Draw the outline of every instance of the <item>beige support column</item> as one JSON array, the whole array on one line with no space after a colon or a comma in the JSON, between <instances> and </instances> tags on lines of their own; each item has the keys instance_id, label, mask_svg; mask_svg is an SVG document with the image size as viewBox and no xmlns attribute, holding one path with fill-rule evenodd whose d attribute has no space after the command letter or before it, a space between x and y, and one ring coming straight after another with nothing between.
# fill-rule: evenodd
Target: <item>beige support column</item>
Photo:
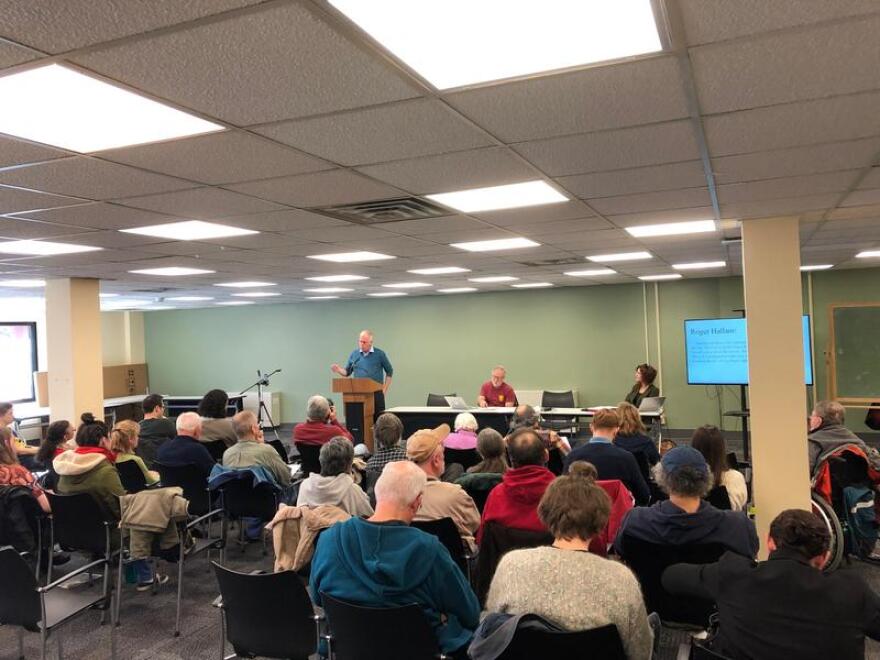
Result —
<instances>
[{"instance_id":1,"label":"beige support column","mask_svg":"<svg viewBox=\"0 0 880 660\"><path fill-rule=\"evenodd\" d=\"M47 280L46 289L47 360L49 400L52 420L67 419L75 424L83 412L93 412L98 419L103 419L103 377L101 327L98 279L67 279Z\"/></svg>"},{"instance_id":2,"label":"beige support column","mask_svg":"<svg viewBox=\"0 0 880 660\"><path fill-rule=\"evenodd\" d=\"M143 312L126 311L124 314L124 326L125 360L125 364L136 364L145 363L145 348Z\"/></svg>"},{"instance_id":3,"label":"beige support column","mask_svg":"<svg viewBox=\"0 0 880 660\"><path fill-rule=\"evenodd\" d=\"M799 243L799 223L797 217L781 217L746 221L742 222L744 288L748 335L749 367L749 399L754 493L757 529L762 546L761 556L766 557L766 540L770 523L780 511L791 508L810 509L810 491L806 434L805 392L801 326L802 302Z\"/></svg>"}]
</instances>

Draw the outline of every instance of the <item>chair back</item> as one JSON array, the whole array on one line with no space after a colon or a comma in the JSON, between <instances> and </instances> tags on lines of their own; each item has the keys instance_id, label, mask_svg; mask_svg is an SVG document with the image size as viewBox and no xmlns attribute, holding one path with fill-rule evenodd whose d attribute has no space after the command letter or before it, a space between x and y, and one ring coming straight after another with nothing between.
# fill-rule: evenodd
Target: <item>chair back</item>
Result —
<instances>
[{"instance_id":1,"label":"chair back","mask_svg":"<svg viewBox=\"0 0 880 660\"><path fill-rule=\"evenodd\" d=\"M216 463L222 463L223 455L226 449L228 448L226 444L223 440L213 440L215 441L204 442L203 445L207 450Z\"/></svg>"},{"instance_id":2,"label":"chair back","mask_svg":"<svg viewBox=\"0 0 880 660\"><path fill-rule=\"evenodd\" d=\"M42 618L40 600L37 591L37 585L33 572L21 556L12 548L7 546L0 549L0 582L3 586L0 590L0 624L24 626L30 630L35 631L39 622Z\"/></svg>"},{"instance_id":3,"label":"chair back","mask_svg":"<svg viewBox=\"0 0 880 660\"><path fill-rule=\"evenodd\" d=\"M454 392L449 394L442 394L428 393L426 406L431 407L449 407L449 404L445 397L454 397L458 395Z\"/></svg>"},{"instance_id":4,"label":"chair back","mask_svg":"<svg viewBox=\"0 0 880 660\"><path fill-rule=\"evenodd\" d=\"M421 607L416 604L387 608L365 607L342 601L321 592L322 605L326 614L332 637L332 648L335 660L435 660L439 654L437 641Z\"/></svg>"},{"instance_id":5,"label":"chair back","mask_svg":"<svg viewBox=\"0 0 880 660\"><path fill-rule=\"evenodd\" d=\"M306 444L301 442L294 442L295 446L300 455L301 467L305 477L312 473L320 473L320 467L319 456L321 445Z\"/></svg>"},{"instance_id":6,"label":"chair back","mask_svg":"<svg viewBox=\"0 0 880 660\"><path fill-rule=\"evenodd\" d=\"M252 472L245 470L241 470L241 478L228 480L216 489L222 494L222 508L227 519L239 519L245 517L250 517L262 520L272 520L278 507L278 488L272 484L264 483L253 485L254 476Z\"/></svg>"},{"instance_id":7,"label":"chair back","mask_svg":"<svg viewBox=\"0 0 880 660\"><path fill-rule=\"evenodd\" d=\"M18 552L31 552L37 550L43 525L46 516L32 492L30 488L23 486L0 486L0 546L10 545Z\"/></svg>"},{"instance_id":8,"label":"chair back","mask_svg":"<svg viewBox=\"0 0 880 660\"><path fill-rule=\"evenodd\" d=\"M189 513L196 516L204 515L211 510L210 496L207 487L207 481L202 471L196 465L169 466L156 461L153 466L159 472L163 486L168 487L181 487L184 496L189 502Z\"/></svg>"},{"instance_id":9,"label":"chair back","mask_svg":"<svg viewBox=\"0 0 880 660\"><path fill-rule=\"evenodd\" d=\"M641 586L648 612L657 612L663 621L694 625L703 628L708 626L710 617L715 607L712 601L689 596L675 596L669 593L662 587L661 578L663 571L670 566L677 563L703 564L714 563L728 549L720 543L674 545L664 545L641 540L624 533L621 544L625 561L637 577Z\"/></svg>"},{"instance_id":10,"label":"chair back","mask_svg":"<svg viewBox=\"0 0 880 660\"><path fill-rule=\"evenodd\" d=\"M148 487L144 473L134 460L126 460L128 461L117 462L115 466L124 489L130 494L138 493L144 490Z\"/></svg>"},{"instance_id":11,"label":"chair back","mask_svg":"<svg viewBox=\"0 0 880 660\"><path fill-rule=\"evenodd\" d=\"M480 551L477 556L476 594L482 606L484 605L494 573L502 556L512 549L531 548L553 544L554 537L548 532L541 532L511 528L490 521L483 524Z\"/></svg>"},{"instance_id":12,"label":"chair back","mask_svg":"<svg viewBox=\"0 0 880 660\"><path fill-rule=\"evenodd\" d=\"M420 521L412 520L410 526L437 537L443 546L448 550L450 555L453 560L459 567L464 575L468 575L466 562L462 539L454 522L450 516L436 520Z\"/></svg>"},{"instance_id":13,"label":"chair back","mask_svg":"<svg viewBox=\"0 0 880 660\"><path fill-rule=\"evenodd\" d=\"M479 463L481 459L476 449L462 449L444 448L444 459L447 466L456 463L462 465L465 471L469 468Z\"/></svg>"},{"instance_id":14,"label":"chair back","mask_svg":"<svg viewBox=\"0 0 880 660\"><path fill-rule=\"evenodd\" d=\"M556 476L561 476L564 471L564 459L560 451L556 448L551 448L548 453L549 457L546 467Z\"/></svg>"},{"instance_id":15,"label":"chair back","mask_svg":"<svg viewBox=\"0 0 880 660\"><path fill-rule=\"evenodd\" d=\"M531 660L542 657L557 658L576 658L580 660L626 660L626 654L616 626L612 623L601 627L580 631L552 631L526 625L520 625L504 652L497 656L498 660Z\"/></svg>"},{"instance_id":16,"label":"chair back","mask_svg":"<svg viewBox=\"0 0 880 660\"><path fill-rule=\"evenodd\" d=\"M732 660L727 656L723 655L709 648L707 641L694 638L691 643L689 660Z\"/></svg>"},{"instance_id":17,"label":"chair back","mask_svg":"<svg viewBox=\"0 0 880 660\"><path fill-rule=\"evenodd\" d=\"M562 391L554 391L544 390L542 394L541 408L571 408L575 407L574 395L572 390Z\"/></svg>"},{"instance_id":18,"label":"chair back","mask_svg":"<svg viewBox=\"0 0 880 660\"><path fill-rule=\"evenodd\" d=\"M296 574L290 571L260 574L242 573L225 568L212 561L222 599L226 623L226 637L239 657L265 657L307 660L317 647L317 638L312 604L305 587Z\"/></svg>"},{"instance_id":19,"label":"chair back","mask_svg":"<svg viewBox=\"0 0 880 660\"><path fill-rule=\"evenodd\" d=\"M274 448L284 462L287 463L289 462L289 458L287 450L281 441L277 439L275 439L267 442L268 445Z\"/></svg>"},{"instance_id":20,"label":"chair back","mask_svg":"<svg viewBox=\"0 0 880 660\"><path fill-rule=\"evenodd\" d=\"M497 479L492 479L488 477L482 482L465 481L461 485L473 500L481 515L490 492L496 486L502 481L504 475L496 474Z\"/></svg>"},{"instance_id":21,"label":"chair back","mask_svg":"<svg viewBox=\"0 0 880 660\"><path fill-rule=\"evenodd\" d=\"M724 485L718 485L711 490L705 497L704 499L717 508L723 510L731 510L731 503L727 489Z\"/></svg>"},{"instance_id":22,"label":"chair back","mask_svg":"<svg viewBox=\"0 0 880 660\"><path fill-rule=\"evenodd\" d=\"M87 493L65 495L46 492L51 508L53 539L64 548L75 550L88 551L105 556L109 553L109 523L114 521L107 521L95 499Z\"/></svg>"}]
</instances>

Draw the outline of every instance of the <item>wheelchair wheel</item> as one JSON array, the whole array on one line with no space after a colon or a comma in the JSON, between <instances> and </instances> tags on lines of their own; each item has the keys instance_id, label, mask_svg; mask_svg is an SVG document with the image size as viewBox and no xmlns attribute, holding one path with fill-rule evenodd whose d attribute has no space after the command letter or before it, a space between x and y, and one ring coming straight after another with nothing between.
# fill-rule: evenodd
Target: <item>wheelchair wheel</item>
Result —
<instances>
[{"instance_id":1,"label":"wheelchair wheel","mask_svg":"<svg viewBox=\"0 0 880 660\"><path fill-rule=\"evenodd\" d=\"M821 519L827 528L830 535L829 558L826 564L822 568L823 572L830 572L838 568L843 560L845 541L843 529L837 515L829 503L816 493L811 493L811 500L813 513Z\"/></svg>"}]
</instances>

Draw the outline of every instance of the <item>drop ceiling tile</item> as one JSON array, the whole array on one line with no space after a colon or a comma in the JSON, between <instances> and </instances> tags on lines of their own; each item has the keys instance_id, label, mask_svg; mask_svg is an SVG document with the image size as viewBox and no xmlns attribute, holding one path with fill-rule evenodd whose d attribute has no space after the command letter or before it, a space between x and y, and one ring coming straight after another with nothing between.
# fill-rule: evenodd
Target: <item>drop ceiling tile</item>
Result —
<instances>
[{"instance_id":1,"label":"drop ceiling tile","mask_svg":"<svg viewBox=\"0 0 880 660\"><path fill-rule=\"evenodd\" d=\"M880 188L880 166L874 166L870 170L860 182L858 186L859 189L865 189Z\"/></svg>"},{"instance_id":2,"label":"drop ceiling tile","mask_svg":"<svg viewBox=\"0 0 880 660\"><path fill-rule=\"evenodd\" d=\"M374 228L355 225L304 230L288 233L293 237L307 241L330 244L341 241L382 240L390 237L388 233ZM317 253L331 253L335 251L326 246ZM350 266L347 264L335 265L331 266L335 268Z\"/></svg>"},{"instance_id":3,"label":"drop ceiling tile","mask_svg":"<svg viewBox=\"0 0 880 660\"><path fill-rule=\"evenodd\" d=\"M659 211L671 209L688 208L696 206L709 204L710 200L707 187L694 188L603 198L590 200L590 204L600 213L607 215L615 215L640 212Z\"/></svg>"},{"instance_id":4,"label":"drop ceiling tile","mask_svg":"<svg viewBox=\"0 0 880 660\"><path fill-rule=\"evenodd\" d=\"M170 222L174 219L165 215L143 210L107 203L91 203L17 214L20 217L74 226L100 229L121 229Z\"/></svg>"},{"instance_id":5,"label":"drop ceiling tile","mask_svg":"<svg viewBox=\"0 0 880 660\"><path fill-rule=\"evenodd\" d=\"M36 59L41 55L28 49L6 41L0 41L0 69L16 65ZM4 25L6 17L0 8L0 15L4 15Z\"/></svg>"},{"instance_id":6,"label":"drop ceiling tile","mask_svg":"<svg viewBox=\"0 0 880 660\"><path fill-rule=\"evenodd\" d=\"M165 256L183 256L199 258L203 256L225 251L225 247L221 245L214 245L206 243L190 241L166 241L149 244L139 245L138 249L144 252L157 254Z\"/></svg>"},{"instance_id":7,"label":"drop ceiling tile","mask_svg":"<svg viewBox=\"0 0 880 660\"><path fill-rule=\"evenodd\" d=\"M551 221L587 217L594 214L583 201L572 199L565 202L536 206L496 211L479 212L470 215L495 225L504 226L526 225Z\"/></svg>"},{"instance_id":8,"label":"drop ceiling tile","mask_svg":"<svg viewBox=\"0 0 880 660\"><path fill-rule=\"evenodd\" d=\"M469 230L476 228L488 228L486 224L465 216L446 216L448 217L430 218L394 222L382 223L381 228L386 231L411 236L416 236L443 231Z\"/></svg>"},{"instance_id":9,"label":"drop ceiling tile","mask_svg":"<svg viewBox=\"0 0 880 660\"><path fill-rule=\"evenodd\" d=\"M873 189L869 190L858 190L851 193L845 198L841 204L844 207L880 204L880 189Z\"/></svg>"},{"instance_id":10,"label":"drop ceiling tile","mask_svg":"<svg viewBox=\"0 0 880 660\"><path fill-rule=\"evenodd\" d=\"M880 151L880 138L866 139L736 155L713 158L712 163L716 183L721 184L734 183L779 177L785 177L868 167ZM880 187L880 177L878 177L878 187Z\"/></svg>"},{"instance_id":11,"label":"drop ceiling tile","mask_svg":"<svg viewBox=\"0 0 880 660\"><path fill-rule=\"evenodd\" d=\"M856 170L848 170L839 172L770 179L745 183L726 184L717 186L720 204L728 204L794 197L800 195L812 195L846 190L854 183L860 171Z\"/></svg>"},{"instance_id":12,"label":"drop ceiling tile","mask_svg":"<svg viewBox=\"0 0 880 660\"><path fill-rule=\"evenodd\" d=\"M226 131L208 135L103 152L99 155L108 160L209 184L220 184L245 181L331 169L330 164L322 160L309 156L262 138L235 131Z\"/></svg>"},{"instance_id":13,"label":"drop ceiling tile","mask_svg":"<svg viewBox=\"0 0 880 660\"><path fill-rule=\"evenodd\" d=\"M385 163L357 168L363 173L415 194L437 193L519 182L539 178L538 173L504 148L494 147Z\"/></svg>"},{"instance_id":14,"label":"drop ceiling tile","mask_svg":"<svg viewBox=\"0 0 880 660\"><path fill-rule=\"evenodd\" d=\"M299 207L321 207L403 196L401 191L346 170L342 169L290 177L283 177L227 186L228 188L261 198Z\"/></svg>"},{"instance_id":15,"label":"drop ceiling tile","mask_svg":"<svg viewBox=\"0 0 880 660\"><path fill-rule=\"evenodd\" d=\"M419 95L414 88L376 57L357 47L303 5L296 3L273 3L260 10L94 51L74 58L80 64L151 93L238 125L250 125L411 98Z\"/></svg>"},{"instance_id":16,"label":"drop ceiling tile","mask_svg":"<svg viewBox=\"0 0 880 660\"><path fill-rule=\"evenodd\" d=\"M49 239L84 232L82 228L16 218L0 217L0 236L4 239L24 240L29 239Z\"/></svg>"},{"instance_id":17,"label":"drop ceiling tile","mask_svg":"<svg viewBox=\"0 0 880 660\"><path fill-rule=\"evenodd\" d=\"M877 63L880 53L876 36L880 29L880 14L850 21L741 41L691 48L690 55L702 111L708 114L864 91L880 88L880 68Z\"/></svg>"},{"instance_id":18,"label":"drop ceiling tile","mask_svg":"<svg viewBox=\"0 0 880 660\"><path fill-rule=\"evenodd\" d=\"M491 145L492 141L481 131L438 102L424 99L417 99L330 115L285 122L253 128L256 132L343 165L353 166L477 148Z\"/></svg>"},{"instance_id":19,"label":"drop ceiling tile","mask_svg":"<svg viewBox=\"0 0 880 660\"><path fill-rule=\"evenodd\" d=\"M714 157L731 154L746 153L828 142L836 142L880 135L880 113L876 112L880 104L880 93L872 92L861 94L774 106L705 117L703 121L710 153Z\"/></svg>"},{"instance_id":20,"label":"drop ceiling tile","mask_svg":"<svg viewBox=\"0 0 880 660\"><path fill-rule=\"evenodd\" d=\"M695 160L700 157L691 122L684 120L653 125L600 132L517 144L514 149L549 175L556 176L596 172L665 163Z\"/></svg>"},{"instance_id":21,"label":"drop ceiling tile","mask_svg":"<svg viewBox=\"0 0 880 660\"><path fill-rule=\"evenodd\" d=\"M224 219L226 223L234 226L261 231L284 232L320 228L346 226L351 223L332 217L298 209L289 209L272 212L231 217Z\"/></svg>"},{"instance_id":22,"label":"drop ceiling tile","mask_svg":"<svg viewBox=\"0 0 880 660\"><path fill-rule=\"evenodd\" d=\"M85 157L71 157L0 172L0 183L25 187L36 190L97 200L102 200L185 189L196 185L184 180L146 172L125 166Z\"/></svg>"},{"instance_id":23,"label":"drop ceiling tile","mask_svg":"<svg viewBox=\"0 0 880 660\"><path fill-rule=\"evenodd\" d=\"M525 235L539 241L544 237L549 236L557 236L561 234L581 233L612 228L608 221L602 218L596 217L585 218L553 221L539 224L527 227L517 227Z\"/></svg>"},{"instance_id":24,"label":"drop ceiling tile","mask_svg":"<svg viewBox=\"0 0 880 660\"><path fill-rule=\"evenodd\" d=\"M660 165L564 177L557 178L557 182L572 193L582 198L593 198L695 187L706 185L706 179L701 160Z\"/></svg>"},{"instance_id":25,"label":"drop ceiling tile","mask_svg":"<svg viewBox=\"0 0 880 660\"><path fill-rule=\"evenodd\" d=\"M80 204L86 200L65 196L48 194L40 192L0 185L0 215L5 214L28 211L35 209L43 209Z\"/></svg>"},{"instance_id":26,"label":"drop ceiling tile","mask_svg":"<svg viewBox=\"0 0 880 660\"><path fill-rule=\"evenodd\" d=\"M832 210L827 216L829 220L833 220L855 218L871 218L880 217L880 204L869 205L840 208Z\"/></svg>"},{"instance_id":27,"label":"drop ceiling tile","mask_svg":"<svg viewBox=\"0 0 880 660\"><path fill-rule=\"evenodd\" d=\"M105 248L133 250L139 251L146 246L168 242L167 239L134 235L111 230L101 230L84 233L80 230L76 233L70 232L69 236L57 237L59 241ZM96 260L104 260L104 252Z\"/></svg>"},{"instance_id":28,"label":"drop ceiling tile","mask_svg":"<svg viewBox=\"0 0 880 660\"><path fill-rule=\"evenodd\" d=\"M118 202L126 206L154 211L184 218L206 220L253 213L259 213L282 209L281 205L218 188L203 187L189 190L139 197L127 198Z\"/></svg>"},{"instance_id":29,"label":"drop ceiling tile","mask_svg":"<svg viewBox=\"0 0 880 660\"><path fill-rule=\"evenodd\" d=\"M581 133L679 119L688 115L679 69L674 57L662 55L639 60L562 74L535 77L527 80L483 87L445 96L451 104L504 142L521 142L562 135Z\"/></svg>"},{"instance_id":30,"label":"drop ceiling tile","mask_svg":"<svg viewBox=\"0 0 880 660\"><path fill-rule=\"evenodd\" d=\"M673 222L713 219L715 210L710 206L700 206L702 207L675 209L671 210L610 215L606 216L617 227L626 227L636 225Z\"/></svg>"},{"instance_id":31,"label":"drop ceiling tile","mask_svg":"<svg viewBox=\"0 0 880 660\"><path fill-rule=\"evenodd\" d=\"M792 214L818 210L827 210L833 207L840 196L839 193L807 195L795 198L767 200L727 204L721 204L722 217L729 218L755 218L770 217L785 214Z\"/></svg>"},{"instance_id":32,"label":"drop ceiling tile","mask_svg":"<svg viewBox=\"0 0 880 660\"><path fill-rule=\"evenodd\" d=\"M66 152L43 145L23 141L0 135L0 168L60 158L67 156Z\"/></svg>"}]
</instances>

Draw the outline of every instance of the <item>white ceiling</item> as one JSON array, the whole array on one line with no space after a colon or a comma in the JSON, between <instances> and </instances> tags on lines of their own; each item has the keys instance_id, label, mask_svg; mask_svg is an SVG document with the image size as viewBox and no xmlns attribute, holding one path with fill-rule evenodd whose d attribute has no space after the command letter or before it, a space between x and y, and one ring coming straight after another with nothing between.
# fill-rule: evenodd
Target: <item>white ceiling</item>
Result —
<instances>
[{"instance_id":1,"label":"white ceiling","mask_svg":"<svg viewBox=\"0 0 880 660\"><path fill-rule=\"evenodd\" d=\"M99 276L104 290L156 300L164 296L201 294L227 300L231 292L213 283L251 278L278 282L271 303L303 300L305 288L326 287L305 277L346 272L369 276L342 298L362 297L392 282L425 280L440 288L468 286L467 277L507 275L564 286L633 281L639 275L671 272L672 262L728 260L723 271L687 272L686 278L741 273L739 247L721 241L739 235L738 220L788 214L801 216L803 263L832 263L839 268L880 265L852 258L858 250L880 247L880 4L871 0L665 0L664 53L619 62L441 93L431 88L321 0L156 0L148 3L111 0L0 0L0 75L48 62L64 62L226 126L225 132L85 156L0 135L0 239L49 239L104 247L102 252L50 257L0 257L0 271L19 277ZM571 199L558 205L362 225L315 213L318 207L516 182L543 178ZM256 235L199 242L174 242L116 231L181 219L213 220L262 232ZM624 226L715 217L725 229L711 235L634 239ZM617 264L618 276L585 281L563 272L589 268L588 254L649 249L654 260ZM464 253L448 243L523 236L541 243L539 248L479 254ZM395 255L392 260L342 266L308 259L306 255L368 249ZM217 274L190 278L162 278L130 274L129 270L174 265L212 269ZM407 274L407 269L463 265L473 273L429 277ZM506 290L509 284L478 284L480 290Z\"/></svg>"}]
</instances>

